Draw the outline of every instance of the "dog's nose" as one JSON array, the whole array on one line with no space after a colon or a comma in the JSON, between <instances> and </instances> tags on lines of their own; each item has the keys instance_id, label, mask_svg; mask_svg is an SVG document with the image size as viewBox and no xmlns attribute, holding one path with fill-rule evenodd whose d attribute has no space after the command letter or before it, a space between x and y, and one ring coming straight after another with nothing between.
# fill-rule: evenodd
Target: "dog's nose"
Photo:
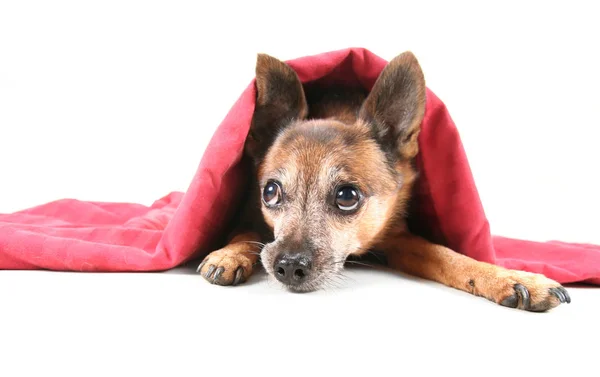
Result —
<instances>
[{"instance_id":1,"label":"dog's nose","mask_svg":"<svg viewBox=\"0 0 600 377\"><path fill-rule=\"evenodd\" d=\"M311 258L305 254L299 253L294 253L292 254L284 254L279 256L276 260L274 266L275 277L281 282L287 285L299 285L306 281L309 277L312 265Z\"/></svg>"}]
</instances>

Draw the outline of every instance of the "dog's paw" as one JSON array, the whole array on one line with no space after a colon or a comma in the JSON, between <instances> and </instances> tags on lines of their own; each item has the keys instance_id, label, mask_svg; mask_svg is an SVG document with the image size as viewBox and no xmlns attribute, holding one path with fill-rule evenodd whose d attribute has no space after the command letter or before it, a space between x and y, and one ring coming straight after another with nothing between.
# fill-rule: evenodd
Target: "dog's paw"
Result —
<instances>
[{"instance_id":1,"label":"dog's paw","mask_svg":"<svg viewBox=\"0 0 600 377\"><path fill-rule=\"evenodd\" d=\"M252 272L253 262L249 256L239 251L225 247L225 248L215 251L206 256L196 270L208 281L213 284L222 285L236 285L246 281Z\"/></svg>"},{"instance_id":2,"label":"dog's paw","mask_svg":"<svg viewBox=\"0 0 600 377\"><path fill-rule=\"evenodd\" d=\"M494 301L503 306L536 312L542 312L547 311L563 303L570 303L571 299L566 289L557 282L544 276L544 275L520 271L512 271L506 276L502 277L494 295Z\"/></svg>"}]
</instances>

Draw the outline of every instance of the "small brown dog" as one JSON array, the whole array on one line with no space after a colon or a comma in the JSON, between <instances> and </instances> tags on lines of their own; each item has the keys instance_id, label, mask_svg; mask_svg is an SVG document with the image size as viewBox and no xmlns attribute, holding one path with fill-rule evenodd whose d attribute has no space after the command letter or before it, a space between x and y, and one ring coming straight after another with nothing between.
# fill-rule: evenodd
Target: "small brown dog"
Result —
<instances>
[{"instance_id":1,"label":"small brown dog","mask_svg":"<svg viewBox=\"0 0 600 377\"><path fill-rule=\"evenodd\" d=\"M301 83L294 70L284 62L263 54L258 55L256 70L256 106L244 152L252 162L251 190L234 232L225 247L209 254L197 269L211 284L236 285L248 279L259 257L267 273L293 291L309 291L321 288L341 271L347 258L375 250L383 252L392 268L480 296L502 305L532 311L545 311L571 300L566 290L558 283L542 275L507 269L477 261L408 232L405 212L416 175L412 162L418 151L418 137L425 107L425 80L418 61L411 52L405 52L388 63L369 93L356 88L335 88Z\"/></svg>"}]
</instances>

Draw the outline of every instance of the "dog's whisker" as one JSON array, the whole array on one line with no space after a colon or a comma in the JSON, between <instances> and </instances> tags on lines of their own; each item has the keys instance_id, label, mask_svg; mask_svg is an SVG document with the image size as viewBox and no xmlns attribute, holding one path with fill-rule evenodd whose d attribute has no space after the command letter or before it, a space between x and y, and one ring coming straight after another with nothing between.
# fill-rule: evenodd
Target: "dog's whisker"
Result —
<instances>
[{"instance_id":1,"label":"dog's whisker","mask_svg":"<svg viewBox=\"0 0 600 377\"><path fill-rule=\"evenodd\" d=\"M336 279L332 278L326 279L324 283L325 284L334 289L341 289L343 286L344 281L339 279L339 277L334 278Z\"/></svg>"},{"instance_id":2,"label":"dog's whisker","mask_svg":"<svg viewBox=\"0 0 600 377\"><path fill-rule=\"evenodd\" d=\"M344 276L344 280L349 280L353 282L357 282L355 281L357 280L349 276L345 275Z\"/></svg>"},{"instance_id":3,"label":"dog's whisker","mask_svg":"<svg viewBox=\"0 0 600 377\"><path fill-rule=\"evenodd\" d=\"M260 252L246 251L245 253L249 254L254 255L260 256L261 254Z\"/></svg>"},{"instance_id":4,"label":"dog's whisker","mask_svg":"<svg viewBox=\"0 0 600 377\"><path fill-rule=\"evenodd\" d=\"M359 247L356 248L361 251L362 251L366 254L371 255L375 257L379 263L384 264L385 262L383 258L382 260L382 256L380 252L377 252L370 249Z\"/></svg>"},{"instance_id":5,"label":"dog's whisker","mask_svg":"<svg viewBox=\"0 0 600 377\"><path fill-rule=\"evenodd\" d=\"M371 264L361 262L357 261L349 260L343 260L339 261L335 261L330 264L334 265L343 264L349 263L347 264L353 264L370 267L370 268L374 268L375 266Z\"/></svg>"},{"instance_id":6,"label":"dog's whisker","mask_svg":"<svg viewBox=\"0 0 600 377\"><path fill-rule=\"evenodd\" d=\"M347 275L342 273L338 273L335 278L340 281L345 282L348 280L355 280L353 279Z\"/></svg>"},{"instance_id":7,"label":"dog's whisker","mask_svg":"<svg viewBox=\"0 0 600 377\"><path fill-rule=\"evenodd\" d=\"M324 286L331 289L341 289L342 287L342 283L331 279L329 279L323 283L323 287Z\"/></svg>"},{"instance_id":8,"label":"dog's whisker","mask_svg":"<svg viewBox=\"0 0 600 377\"><path fill-rule=\"evenodd\" d=\"M369 254L374 256L381 264L385 263L380 254L371 250L367 252L369 253Z\"/></svg>"},{"instance_id":9,"label":"dog's whisker","mask_svg":"<svg viewBox=\"0 0 600 377\"><path fill-rule=\"evenodd\" d=\"M238 242L245 243L246 243L259 246L261 249L265 247L267 245L265 244L260 242L254 241L240 241Z\"/></svg>"},{"instance_id":10,"label":"dog's whisker","mask_svg":"<svg viewBox=\"0 0 600 377\"><path fill-rule=\"evenodd\" d=\"M285 287L281 284L279 284L277 280L269 274L267 274L267 286L268 284L270 288L276 287L280 289L280 290L284 290Z\"/></svg>"},{"instance_id":11,"label":"dog's whisker","mask_svg":"<svg viewBox=\"0 0 600 377\"><path fill-rule=\"evenodd\" d=\"M355 261L346 261L346 263L359 265L368 267L373 268L375 267L371 264Z\"/></svg>"}]
</instances>

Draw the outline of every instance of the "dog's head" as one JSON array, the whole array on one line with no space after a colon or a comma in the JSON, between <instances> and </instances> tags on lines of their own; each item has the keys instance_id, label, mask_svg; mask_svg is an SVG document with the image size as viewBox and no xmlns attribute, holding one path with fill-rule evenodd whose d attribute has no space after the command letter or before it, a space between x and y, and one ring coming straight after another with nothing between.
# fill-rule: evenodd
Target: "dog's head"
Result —
<instances>
[{"instance_id":1,"label":"dog's head","mask_svg":"<svg viewBox=\"0 0 600 377\"><path fill-rule=\"evenodd\" d=\"M357 109L356 121L347 122L331 119L311 119L304 88L294 70L283 62L264 54L258 56L256 71L256 107L245 150L255 161L263 218L273 233L274 241L266 245L261 253L262 262L267 272L288 287L297 291L308 291L321 287L337 275L349 255L361 255L399 224L397 218L402 215L415 175L410 163L418 151L417 139L425 107L425 83L420 66L412 53L405 52L388 63L364 101Z\"/></svg>"}]
</instances>

